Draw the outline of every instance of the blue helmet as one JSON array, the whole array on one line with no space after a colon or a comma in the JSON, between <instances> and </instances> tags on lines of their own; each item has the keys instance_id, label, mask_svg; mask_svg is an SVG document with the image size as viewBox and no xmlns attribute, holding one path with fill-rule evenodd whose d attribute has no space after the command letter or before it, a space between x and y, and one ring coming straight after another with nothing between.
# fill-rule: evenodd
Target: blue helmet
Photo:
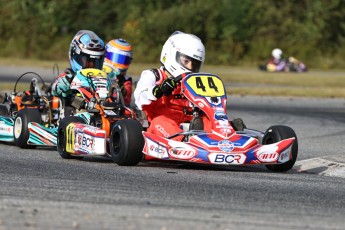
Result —
<instances>
[{"instance_id":1,"label":"blue helmet","mask_svg":"<svg viewBox=\"0 0 345 230\"><path fill-rule=\"evenodd\" d=\"M118 39L114 39L108 42L105 47L105 57L104 61L109 65L110 65L115 69L117 69L122 72L126 72L130 65L132 60L132 46L124 39L120 38Z\"/></svg>"},{"instance_id":2,"label":"blue helmet","mask_svg":"<svg viewBox=\"0 0 345 230\"><path fill-rule=\"evenodd\" d=\"M97 36L94 32L87 30L80 30L74 37L70 45L69 54L69 58L71 67L74 72L86 68L91 68L102 69L103 62L104 58L105 46L103 40Z\"/></svg>"}]
</instances>

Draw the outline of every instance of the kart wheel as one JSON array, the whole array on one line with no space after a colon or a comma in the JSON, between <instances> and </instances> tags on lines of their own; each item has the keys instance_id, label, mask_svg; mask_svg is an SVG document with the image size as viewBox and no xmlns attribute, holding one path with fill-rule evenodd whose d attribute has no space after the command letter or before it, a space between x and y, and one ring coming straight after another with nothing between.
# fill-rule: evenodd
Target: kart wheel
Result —
<instances>
[{"instance_id":1,"label":"kart wheel","mask_svg":"<svg viewBox=\"0 0 345 230\"><path fill-rule=\"evenodd\" d=\"M111 156L114 162L119 165L124 166L130 166L137 165L142 158L143 154L142 152L144 145L144 139L142 133L143 129L139 121L135 120L119 120L115 125L112 130L109 143Z\"/></svg>"},{"instance_id":2,"label":"kart wheel","mask_svg":"<svg viewBox=\"0 0 345 230\"><path fill-rule=\"evenodd\" d=\"M268 165L266 165L266 168L272 171L279 172L284 172L290 170L294 165L296 161L298 153L298 144L297 137L293 129L287 126L277 125L279 126L272 126L268 129L264 135L262 143L265 144L270 144L275 143L284 139L294 137L296 138L291 149L292 153L292 159L282 164Z\"/></svg>"},{"instance_id":3,"label":"kart wheel","mask_svg":"<svg viewBox=\"0 0 345 230\"><path fill-rule=\"evenodd\" d=\"M6 106L7 105L1 105L0 103L0 116L3 116L8 117L9 116L9 112Z\"/></svg>"},{"instance_id":4,"label":"kart wheel","mask_svg":"<svg viewBox=\"0 0 345 230\"><path fill-rule=\"evenodd\" d=\"M28 145L28 143L27 143L29 139L30 133L28 129L28 124L31 122L42 123L41 115L37 109L31 108L24 108L18 112L16 118L15 116L13 131L14 135L14 139L15 145L21 148L32 149L37 147L34 145Z\"/></svg>"},{"instance_id":5,"label":"kart wheel","mask_svg":"<svg viewBox=\"0 0 345 230\"><path fill-rule=\"evenodd\" d=\"M67 116L69 117L64 117L61 121L58 127L57 140L57 148L58 152L62 158L67 159L78 159L83 158L78 156L73 156L69 153L66 150L66 143L67 139L66 134L66 130L67 126L71 123L81 123L85 124L85 122L82 118L74 116Z\"/></svg>"}]
</instances>

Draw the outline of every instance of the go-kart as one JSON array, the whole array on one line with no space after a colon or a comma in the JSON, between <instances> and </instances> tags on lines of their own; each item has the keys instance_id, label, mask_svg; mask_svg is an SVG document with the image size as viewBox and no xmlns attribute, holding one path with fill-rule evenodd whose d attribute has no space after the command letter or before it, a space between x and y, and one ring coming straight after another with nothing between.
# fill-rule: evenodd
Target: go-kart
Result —
<instances>
[{"instance_id":1,"label":"go-kart","mask_svg":"<svg viewBox=\"0 0 345 230\"><path fill-rule=\"evenodd\" d=\"M86 156L101 156L110 157L110 150L109 138L112 134L112 129L117 122L124 120L128 121L129 127L132 123L139 124L130 131L141 135L142 128L140 122L136 120L136 115L135 111L125 105L121 90L117 84L111 81L103 71L96 69L84 69L77 72L71 83L71 88L76 96L72 101L73 107L80 111L77 116L68 116L63 118L58 126L57 141L57 149L61 157L65 159L74 158L78 158Z\"/></svg>"},{"instance_id":2,"label":"go-kart","mask_svg":"<svg viewBox=\"0 0 345 230\"><path fill-rule=\"evenodd\" d=\"M14 90L10 93L6 93L0 106L0 141L9 142L13 142L21 148L34 148L39 145L46 146L55 146L56 144L57 122L59 117L61 104L59 99L46 92L42 93L39 84L42 84L42 90L46 90L46 84L42 78L37 74L33 72L27 72L20 76L17 80L14 86ZM33 74L39 78L34 77L31 80L29 89L21 92L17 90L17 86L20 80L27 74ZM40 79L41 82L37 81Z\"/></svg>"},{"instance_id":3,"label":"go-kart","mask_svg":"<svg viewBox=\"0 0 345 230\"><path fill-rule=\"evenodd\" d=\"M278 68L277 69L277 64L274 64L271 60L266 63L262 65L259 65L259 69L263 71L272 72L295 72L299 73L303 72L307 72L308 70L307 66L301 61L293 57L289 57L288 59L283 59L278 65L282 67Z\"/></svg>"},{"instance_id":4,"label":"go-kart","mask_svg":"<svg viewBox=\"0 0 345 230\"><path fill-rule=\"evenodd\" d=\"M140 162L142 153L145 153L145 159L155 159L171 161L177 161L217 165L247 165L264 164L269 170L276 171L286 171L292 168L297 158L298 150L298 144L295 132L289 127L281 125L271 126L264 132L246 128L240 131L236 131L228 119L226 112L226 103L227 97L225 88L221 79L215 75L203 73L190 74L181 80L181 86L182 96L189 100L191 106L185 110L190 111L194 118L189 123L180 124L184 131L166 138L144 131L141 137L138 133L140 127L129 120L118 121L112 130L111 136L109 141L111 154L115 162L120 165L135 165ZM182 141L176 141L172 139L177 136L183 136ZM207 122L200 125L200 121Z\"/></svg>"}]
</instances>

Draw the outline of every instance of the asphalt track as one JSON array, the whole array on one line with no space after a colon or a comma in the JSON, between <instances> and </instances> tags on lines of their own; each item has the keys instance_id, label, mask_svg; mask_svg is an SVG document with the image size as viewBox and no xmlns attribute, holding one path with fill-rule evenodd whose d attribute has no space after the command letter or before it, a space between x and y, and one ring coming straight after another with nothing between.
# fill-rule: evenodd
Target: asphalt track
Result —
<instances>
[{"instance_id":1,"label":"asphalt track","mask_svg":"<svg viewBox=\"0 0 345 230\"><path fill-rule=\"evenodd\" d=\"M238 166L220 167L152 162L147 164L143 162L134 167L121 167L114 164L111 160L103 158L88 158L81 160L63 160L53 148L39 148L32 150L23 150L9 144L0 144L0 229L175 229L341 229L345 229L345 192L344 161L345 151L343 145L345 138L345 99L310 99L239 96L230 96L228 103L228 113L230 117L242 117L249 128L261 130L265 130L271 125L283 124L292 127L298 136L299 146L299 155L295 167L287 173L272 173L263 166L242 167Z\"/></svg>"},{"instance_id":2,"label":"asphalt track","mask_svg":"<svg viewBox=\"0 0 345 230\"><path fill-rule=\"evenodd\" d=\"M0 82L4 82L15 81L22 75L28 72L32 72L37 74L42 77L44 81L50 82L54 81L53 80L58 74L63 72L65 70L58 67L57 68L57 69L52 66L51 68L30 67L14 66L0 66ZM30 81L31 79L34 75L28 75L27 77L23 77L22 81Z\"/></svg>"}]
</instances>

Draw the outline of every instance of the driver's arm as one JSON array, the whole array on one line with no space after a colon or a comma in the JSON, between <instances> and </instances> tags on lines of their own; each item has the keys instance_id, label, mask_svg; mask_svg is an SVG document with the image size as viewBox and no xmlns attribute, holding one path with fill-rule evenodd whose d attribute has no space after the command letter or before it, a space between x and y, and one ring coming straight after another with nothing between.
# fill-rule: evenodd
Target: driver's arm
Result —
<instances>
[{"instance_id":1,"label":"driver's arm","mask_svg":"<svg viewBox=\"0 0 345 230\"><path fill-rule=\"evenodd\" d=\"M135 89L134 93L135 103L140 110L141 110L143 105L147 105L151 104L152 101L156 101L158 99L153 95L152 91L153 89L156 85L156 78L154 74L150 70L147 70L143 71Z\"/></svg>"}]
</instances>

